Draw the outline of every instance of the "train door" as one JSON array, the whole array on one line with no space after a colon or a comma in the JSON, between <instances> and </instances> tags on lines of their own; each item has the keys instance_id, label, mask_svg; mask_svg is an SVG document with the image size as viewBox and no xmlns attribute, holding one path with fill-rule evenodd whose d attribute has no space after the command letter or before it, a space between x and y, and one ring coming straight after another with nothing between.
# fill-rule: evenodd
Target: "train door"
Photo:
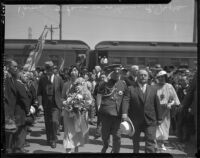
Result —
<instances>
[{"instance_id":1,"label":"train door","mask_svg":"<svg viewBox=\"0 0 200 158\"><path fill-rule=\"evenodd\" d=\"M88 56L87 60L88 58L87 64L88 62L87 66L89 71L91 72L97 64L97 55L95 50L90 50L92 51L89 51Z\"/></svg>"},{"instance_id":2,"label":"train door","mask_svg":"<svg viewBox=\"0 0 200 158\"><path fill-rule=\"evenodd\" d=\"M108 65L108 61L109 63L108 58L108 51L98 51L97 55L98 59L97 58L98 64L98 65L103 66Z\"/></svg>"}]
</instances>

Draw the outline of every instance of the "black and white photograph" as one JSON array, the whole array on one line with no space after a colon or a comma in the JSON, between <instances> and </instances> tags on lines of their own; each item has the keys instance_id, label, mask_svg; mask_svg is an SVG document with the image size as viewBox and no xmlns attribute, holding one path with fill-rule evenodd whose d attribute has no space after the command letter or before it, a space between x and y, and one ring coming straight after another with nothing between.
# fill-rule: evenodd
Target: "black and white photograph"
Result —
<instances>
[{"instance_id":1,"label":"black and white photograph","mask_svg":"<svg viewBox=\"0 0 200 158\"><path fill-rule=\"evenodd\" d=\"M197 32L197 0L172 0L168 3L124 4L18 4L4 4L5 9L4 18L4 33L3 74L2 117L4 121L2 128L4 142L2 151L4 155L21 154L61 154L88 153L92 154L113 153L123 153L136 154L140 153L155 154L167 153L175 157L194 157L199 150L197 132L197 69L198 65L197 56L198 37Z\"/></svg>"}]
</instances>

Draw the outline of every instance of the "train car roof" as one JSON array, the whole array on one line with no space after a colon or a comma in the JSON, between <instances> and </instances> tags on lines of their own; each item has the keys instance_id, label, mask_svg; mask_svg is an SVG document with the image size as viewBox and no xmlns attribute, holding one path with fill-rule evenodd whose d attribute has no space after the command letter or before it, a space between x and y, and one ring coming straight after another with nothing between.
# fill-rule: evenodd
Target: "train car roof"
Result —
<instances>
[{"instance_id":1,"label":"train car roof","mask_svg":"<svg viewBox=\"0 0 200 158\"><path fill-rule=\"evenodd\" d=\"M45 42L44 49L64 50L69 50L73 49L74 50L89 50L90 48L85 42L78 40L46 40ZM5 43L5 49L23 49L26 45L31 47L34 48L38 41L37 39L5 39L4 45Z\"/></svg>"},{"instance_id":2,"label":"train car roof","mask_svg":"<svg viewBox=\"0 0 200 158\"><path fill-rule=\"evenodd\" d=\"M115 50L134 51L171 51L192 51L197 52L197 43L192 43L182 42L184 43L178 42L144 42L126 41L101 41L103 42L99 42L95 47L96 50Z\"/></svg>"}]
</instances>

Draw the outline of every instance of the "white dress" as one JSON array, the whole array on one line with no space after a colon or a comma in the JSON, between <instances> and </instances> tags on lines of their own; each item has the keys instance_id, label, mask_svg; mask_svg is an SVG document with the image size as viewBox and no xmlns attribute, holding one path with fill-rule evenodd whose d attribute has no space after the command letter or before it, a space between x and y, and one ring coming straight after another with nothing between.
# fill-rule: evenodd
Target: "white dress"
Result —
<instances>
[{"instance_id":1,"label":"white dress","mask_svg":"<svg viewBox=\"0 0 200 158\"><path fill-rule=\"evenodd\" d=\"M163 135L161 139L158 140L168 140L169 135L170 121L170 109L166 106L169 102L173 100L174 101L174 105L180 105L180 102L177 95L175 90L171 84L167 83L166 82L163 86L155 85L158 87L157 94L160 102L161 108L162 118L163 122L161 123L160 128L162 129Z\"/></svg>"},{"instance_id":2,"label":"white dress","mask_svg":"<svg viewBox=\"0 0 200 158\"><path fill-rule=\"evenodd\" d=\"M83 146L86 142L87 143L89 135L88 134L89 130L87 118L87 112L82 114L80 113L73 115L69 112L65 110L63 112L64 129L64 133L63 144L64 148L68 149L72 149L79 146ZM82 93L86 101L86 104L88 104L88 102L91 102L93 98L92 97L89 90L87 89L85 89ZM66 97L69 92L70 86L66 84L64 90L63 90ZM66 98L65 96L64 98ZM67 87L69 88L66 88Z\"/></svg>"}]
</instances>

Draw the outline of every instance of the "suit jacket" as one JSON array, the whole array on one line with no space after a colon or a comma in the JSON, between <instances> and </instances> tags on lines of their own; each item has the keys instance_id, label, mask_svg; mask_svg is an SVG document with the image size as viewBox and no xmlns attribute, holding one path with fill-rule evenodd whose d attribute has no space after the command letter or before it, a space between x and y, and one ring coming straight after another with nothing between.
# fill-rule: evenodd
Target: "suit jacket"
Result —
<instances>
[{"instance_id":1,"label":"suit jacket","mask_svg":"<svg viewBox=\"0 0 200 158\"><path fill-rule=\"evenodd\" d=\"M16 80L11 77L12 76L8 76L5 78L4 87L5 85L4 90L4 108L5 120L10 119L8 118L13 118L14 120L14 114L16 103L16 85L15 87L16 83Z\"/></svg>"},{"instance_id":2,"label":"suit jacket","mask_svg":"<svg viewBox=\"0 0 200 158\"><path fill-rule=\"evenodd\" d=\"M55 74L53 83L48 79L47 75L42 75L39 81L39 82L37 94L38 96L42 96L42 104L44 107L48 107L49 101L48 97L50 96L54 98L52 99L55 99L55 103L58 108L60 109L62 108L61 93L62 95L63 82L62 78L58 75L56 75Z\"/></svg>"},{"instance_id":3,"label":"suit jacket","mask_svg":"<svg viewBox=\"0 0 200 158\"><path fill-rule=\"evenodd\" d=\"M156 87L147 85L146 91L144 95L138 84L134 85L136 86L131 86L127 88L124 95L123 102L122 111L124 114L128 114L128 115L133 122L134 125L138 125L143 123L144 121L146 125L156 125L157 121L162 119L161 114L160 106L158 101L157 94L156 96L157 92Z\"/></svg>"},{"instance_id":4,"label":"suit jacket","mask_svg":"<svg viewBox=\"0 0 200 158\"><path fill-rule=\"evenodd\" d=\"M134 80L132 76L128 76L130 77L125 77L124 80L126 82L127 86L132 86L130 85L135 86L137 82Z\"/></svg>"},{"instance_id":5,"label":"suit jacket","mask_svg":"<svg viewBox=\"0 0 200 158\"><path fill-rule=\"evenodd\" d=\"M62 91L62 101L66 100L67 98L67 96L69 92L70 88L72 84L72 82L70 81L68 81L64 83Z\"/></svg>"},{"instance_id":6,"label":"suit jacket","mask_svg":"<svg viewBox=\"0 0 200 158\"><path fill-rule=\"evenodd\" d=\"M197 74L196 72L187 90L187 94L184 98L182 102L183 107L184 109L188 109L190 106L192 110L192 112L195 116L196 118L197 112Z\"/></svg>"},{"instance_id":7,"label":"suit jacket","mask_svg":"<svg viewBox=\"0 0 200 158\"><path fill-rule=\"evenodd\" d=\"M30 111L30 100L28 96L28 94L25 87L23 83L19 81L17 81L16 84L16 100L15 115L15 119L16 123L18 126L23 125L25 125L26 121L26 116Z\"/></svg>"}]
</instances>

